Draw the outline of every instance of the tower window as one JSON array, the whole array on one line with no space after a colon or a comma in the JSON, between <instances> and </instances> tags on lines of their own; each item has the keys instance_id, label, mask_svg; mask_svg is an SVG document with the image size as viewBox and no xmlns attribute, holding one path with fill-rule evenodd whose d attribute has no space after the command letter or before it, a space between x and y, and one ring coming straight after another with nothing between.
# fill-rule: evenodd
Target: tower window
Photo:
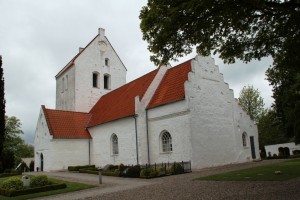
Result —
<instances>
[{"instance_id":1,"label":"tower window","mask_svg":"<svg viewBox=\"0 0 300 200\"><path fill-rule=\"evenodd\" d=\"M93 86L94 88L98 88L98 73L94 72L93 75Z\"/></svg>"},{"instance_id":2,"label":"tower window","mask_svg":"<svg viewBox=\"0 0 300 200\"><path fill-rule=\"evenodd\" d=\"M110 75L106 74L105 76L104 74L104 89L110 89Z\"/></svg>"},{"instance_id":3,"label":"tower window","mask_svg":"<svg viewBox=\"0 0 300 200\"><path fill-rule=\"evenodd\" d=\"M109 59L107 58L105 58L105 66L109 66Z\"/></svg>"}]
</instances>

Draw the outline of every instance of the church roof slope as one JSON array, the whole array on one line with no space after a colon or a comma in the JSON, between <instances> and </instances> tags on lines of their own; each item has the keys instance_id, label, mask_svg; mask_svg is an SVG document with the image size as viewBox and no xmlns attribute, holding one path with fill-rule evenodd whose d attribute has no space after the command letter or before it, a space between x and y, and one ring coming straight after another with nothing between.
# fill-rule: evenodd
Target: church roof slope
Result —
<instances>
[{"instance_id":1,"label":"church roof slope","mask_svg":"<svg viewBox=\"0 0 300 200\"><path fill-rule=\"evenodd\" d=\"M91 116L91 119L88 124L88 127L90 127L126 117L135 115L135 97L138 96L142 98L155 76L158 70L157 69L125 85L101 97L99 100L91 110L90 112Z\"/></svg>"},{"instance_id":2,"label":"church roof slope","mask_svg":"<svg viewBox=\"0 0 300 200\"><path fill-rule=\"evenodd\" d=\"M53 138L60 139L90 139L91 137L88 131L85 127L89 119L89 113L85 113L68 111L57 110L47 109L43 106L43 108L48 126L49 128L50 134L53 135Z\"/></svg>"},{"instance_id":3,"label":"church roof slope","mask_svg":"<svg viewBox=\"0 0 300 200\"><path fill-rule=\"evenodd\" d=\"M147 108L149 109L152 108L169 103L170 103L181 100L185 98L184 83L184 82L188 80L188 74L191 70L191 60L190 60L169 69L165 75L165 76L156 91L149 104Z\"/></svg>"}]
</instances>

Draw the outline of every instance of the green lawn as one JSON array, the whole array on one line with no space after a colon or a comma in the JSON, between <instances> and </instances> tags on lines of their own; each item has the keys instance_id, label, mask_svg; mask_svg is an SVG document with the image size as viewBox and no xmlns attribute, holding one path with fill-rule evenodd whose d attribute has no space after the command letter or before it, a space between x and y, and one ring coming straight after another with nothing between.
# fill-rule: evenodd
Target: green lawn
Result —
<instances>
[{"instance_id":1,"label":"green lawn","mask_svg":"<svg viewBox=\"0 0 300 200\"><path fill-rule=\"evenodd\" d=\"M263 166L246 169L230 172L203 177L197 178L197 180L202 180L225 181L282 181L298 177L300 177L300 159L298 158L296 159L287 161L279 163ZM275 171L280 171L283 173L281 174L275 174Z\"/></svg>"},{"instance_id":2,"label":"green lawn","mask_svg":"<svg viewBox=\"0 0 300 200\"><path fill-rule=\"evenodd\" d=\"M86 189L90 188L95 187L95 186L84 184L76 182L63 181L61 180L49 178L49 180L50 180L57 183L65 183L67 186L67 188L49 191L47 192L36 193L32 194L24 195L13 197L8 197L0 195L0 199L3 200L19 200L35 198L39 197L46 196L63 193L69 192ZM11 177L8 177L4 178L0 178L0 184L1 186L2 182ZM21 177L20 175L19 177Z\"/></svg>"}]
</instances>

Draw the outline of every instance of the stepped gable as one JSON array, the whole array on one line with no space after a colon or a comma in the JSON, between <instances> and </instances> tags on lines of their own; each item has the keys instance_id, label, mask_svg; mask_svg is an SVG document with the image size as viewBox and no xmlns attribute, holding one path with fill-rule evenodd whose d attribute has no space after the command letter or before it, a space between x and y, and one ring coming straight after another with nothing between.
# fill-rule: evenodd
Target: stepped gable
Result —
<instances>
[{"instance_id":1,"label":"stepped gable","mask_svg":"<svg viewBox=\"0 0 300 200\"><path fill-rule=\"evenodd\" d=\"M70 111L54 110L45 108L45 106L42 106L48 126L51 135L53 135L53 138L58 139L90 139L91 137L88 131L85 127L89 119L89 113L75 112Z\"/></svg>"},{"instance_id":2,"label":"stepped gable","mask_svg":"<svg viewBox=\"0 0 300 200\"><path fill-rule=\"evenodd\" d=\"M165 75L165 76L156 91L154 95L147 108L150 109L159 106L177 101L185 99L184 82L188 80L188 74L191 70L191 60L190 60L169 69Z\"/></svg>"},{"instance_id":3,"label":"stepped gable","mask_svg":"<svg viewBox=\"0 0 300 200\"><path fill-rule=\"evenodd\" d=\"M99 100L90 111L91 118L87 126L90 127L94 126L108 122L126 117L135 115L135 97L138 96L142 98L151 83L158 71L158 69L153 71L129 83L128 83L121 87L108 93L100 98Z\"/></svg>"}]
</instances>

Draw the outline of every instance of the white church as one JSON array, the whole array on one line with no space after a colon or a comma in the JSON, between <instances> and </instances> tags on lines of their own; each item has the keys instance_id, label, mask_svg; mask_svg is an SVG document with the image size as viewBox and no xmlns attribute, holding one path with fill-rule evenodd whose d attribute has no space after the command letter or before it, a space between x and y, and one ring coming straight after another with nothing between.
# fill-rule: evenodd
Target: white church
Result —
<instances>
[{"instance_id":1,"label":"white church","mask_svg":"<svg viewBox=\"0 0 300 200\"><path fill-rule=\"evenodd\" d=\"M165 162L191 161L193 169L236 163L247 162L260 159L258 147L258 138L257 127L235 99L233 92L223 78L212 58L199 56L173 67L168 65L159 67L155 70L126 84L126 68L111 44L105 35L105 30L100 28L95 38L84 48L80 48L78 53L56 76L56 109L51 109L41 106L34 139L35 153L35 170L44 171L66 170L68 166L94 164L100 167L109 164L151 164Z\"/></svg>"}]
</instances>

